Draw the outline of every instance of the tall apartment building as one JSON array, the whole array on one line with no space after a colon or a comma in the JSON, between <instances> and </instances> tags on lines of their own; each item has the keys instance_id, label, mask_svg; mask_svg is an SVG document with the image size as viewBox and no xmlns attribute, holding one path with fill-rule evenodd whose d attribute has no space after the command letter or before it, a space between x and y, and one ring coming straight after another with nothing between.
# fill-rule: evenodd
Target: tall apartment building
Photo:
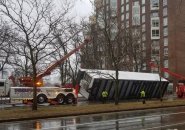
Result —
<instances>
[{"instance_id":1,"label":"tall apartment building","mask_svg":"<svg viewBox=\"0 0 185 130\"><path fill-rule=\"evenodd\" d=\"M139 27L141 32L141 42L143 50L143 57L146 57L145 60L143 69L140 71L149 72L154 71L158 72L158 68L153 69L148 65L151 61L156 63L161 67L166 68L178 74L185 75L185 29L185 1L177 0L95 0L96 14L98 14L99 8L103 8L104 11L108 13L110 10L114 10L116 12L112 15L115 15L119 26L131 27L129 28ZM162 73L162 75L167 78L169 78L169 73ZM98 23L98 18L97 21Z\"/></svg>"}]
</instances>

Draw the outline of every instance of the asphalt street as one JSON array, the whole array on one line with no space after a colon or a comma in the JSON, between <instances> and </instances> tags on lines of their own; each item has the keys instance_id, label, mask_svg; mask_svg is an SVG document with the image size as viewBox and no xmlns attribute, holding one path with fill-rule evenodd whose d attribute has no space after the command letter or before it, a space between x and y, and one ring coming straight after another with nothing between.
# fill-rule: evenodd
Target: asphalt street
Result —
<instances>
[{"instance_id":1,"label":"asphalt street","mask_svg":"<svg viewBox=\"0 0 185 130\"><path fill-rule=\"evenodd\" d=\"M44 119L27 121L12 122L6 123L0 123L0 130L108 130L106 129L113 130L184 130L185 126L185 107L176 107L174 108L170 108L156 109L148 110L132 111L128 111L112 113L97 114L80 116L66 117L48 119Z\"/></svg>"}]
</instances>

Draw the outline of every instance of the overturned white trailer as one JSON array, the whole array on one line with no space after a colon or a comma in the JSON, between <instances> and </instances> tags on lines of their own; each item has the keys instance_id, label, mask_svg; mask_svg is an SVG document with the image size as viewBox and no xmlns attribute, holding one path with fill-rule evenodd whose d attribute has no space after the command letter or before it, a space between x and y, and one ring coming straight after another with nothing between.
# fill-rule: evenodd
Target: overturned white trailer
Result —
<instances>
[{"instance_id":1,"label":"overturned white trailer","mask_svg":"<svg viewBox=\"0 0 185 130\"><path fill-rule=\"evenodd\" d=\"M140 98L140 94L141 90L145 90L146 94L146 98L150 99L155 98L159 98L164 95L165 92L169 83L167 80L159 76L159 74L149 73L129 72L123 71L119 71L119 83L118 87L119 97L120 100L124 99L128 100L129 99L136 99ZM108 99L110 100L114 100L115 88L115 79L114 81L115 75L115 71L109 70L96 70L84 69L80 69L78 73L78 81L80 84L80 92L83 96L89 100L97 100L95 101L101 100L101 94L103 90L105 90L109 92Z\"/></svg>"}]
</instances>

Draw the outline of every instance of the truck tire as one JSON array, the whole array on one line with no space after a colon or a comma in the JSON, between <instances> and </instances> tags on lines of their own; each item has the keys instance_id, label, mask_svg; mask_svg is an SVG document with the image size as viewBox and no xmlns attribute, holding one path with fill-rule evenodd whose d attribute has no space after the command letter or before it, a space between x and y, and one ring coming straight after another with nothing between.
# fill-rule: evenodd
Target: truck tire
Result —
<instances>
[{"instance_id":1,"label":"truck tire","mask_svg":"<svg viewBox=\"0 0 185 130\"><path fill-rule=\"evenodd\" d=\"M68 94L66 97L66 103L69 104L75 104L75 98L73 94Z\"/></svg>"},{"instance_id":2,"label":"truck tire","mask_svg":"<svg viewBox=\"0 0 185 130\"><path fill-rule=\"evenodd\" d=\"M39 94L37 97L37 101L39 104L43 104L43 103L47 102L47 98L46 95L43 94Z\"/></svg>"},{"instance_id":3,"label":"truck tire","mask_svg":"<svg viewBox=\"0 0 185 130\"><path fill-rule=\"evenodd\" d=\"M56 99L59 105L60 104L64 104L65 100L65 95L64 94L60 94L58 95L57 95Z\"/></svg>"}]
</instances>

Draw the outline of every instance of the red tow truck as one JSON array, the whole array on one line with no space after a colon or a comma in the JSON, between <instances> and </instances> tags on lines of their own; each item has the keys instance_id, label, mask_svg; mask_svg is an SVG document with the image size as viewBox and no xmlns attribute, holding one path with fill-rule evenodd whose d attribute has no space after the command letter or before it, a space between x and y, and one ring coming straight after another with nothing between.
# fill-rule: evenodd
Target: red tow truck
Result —
<instances>
[{"instance_id":1,"label":"red tow truck","mask_svg":"<svg viewBox=\"0 0 185 130\"><path fill-rule=\"evenodd\" d=\"M72 103L77 100L78 85L77 85L76 89L70 87L66 88L58 87L54 86L48 87L43 87L43 82L42 78L47 75L48 75L59 65L63 64L65 60L80 49L82 48L92 40L89 38L84 40L84 43L83 43L76 48L71 51L67 54L65 55L59 60L52 64L41 73L40 73L36 76L37 96L37 102L41 104L47 102L51 100L55 100L59 104L68 103ZM32 77L21 77L20 76L19 81L21 85L16 85L15 83L15 79L12 75L8 78L13 81L13 87L8 86L10 85L6 85L7 83L8 82L4 81L1 86L0 91L1 96L8 97L10 97L11 100L20 100L24 102L26 102L29 100L33 100L33 82Z\"/></svg>"}]
</instances>

